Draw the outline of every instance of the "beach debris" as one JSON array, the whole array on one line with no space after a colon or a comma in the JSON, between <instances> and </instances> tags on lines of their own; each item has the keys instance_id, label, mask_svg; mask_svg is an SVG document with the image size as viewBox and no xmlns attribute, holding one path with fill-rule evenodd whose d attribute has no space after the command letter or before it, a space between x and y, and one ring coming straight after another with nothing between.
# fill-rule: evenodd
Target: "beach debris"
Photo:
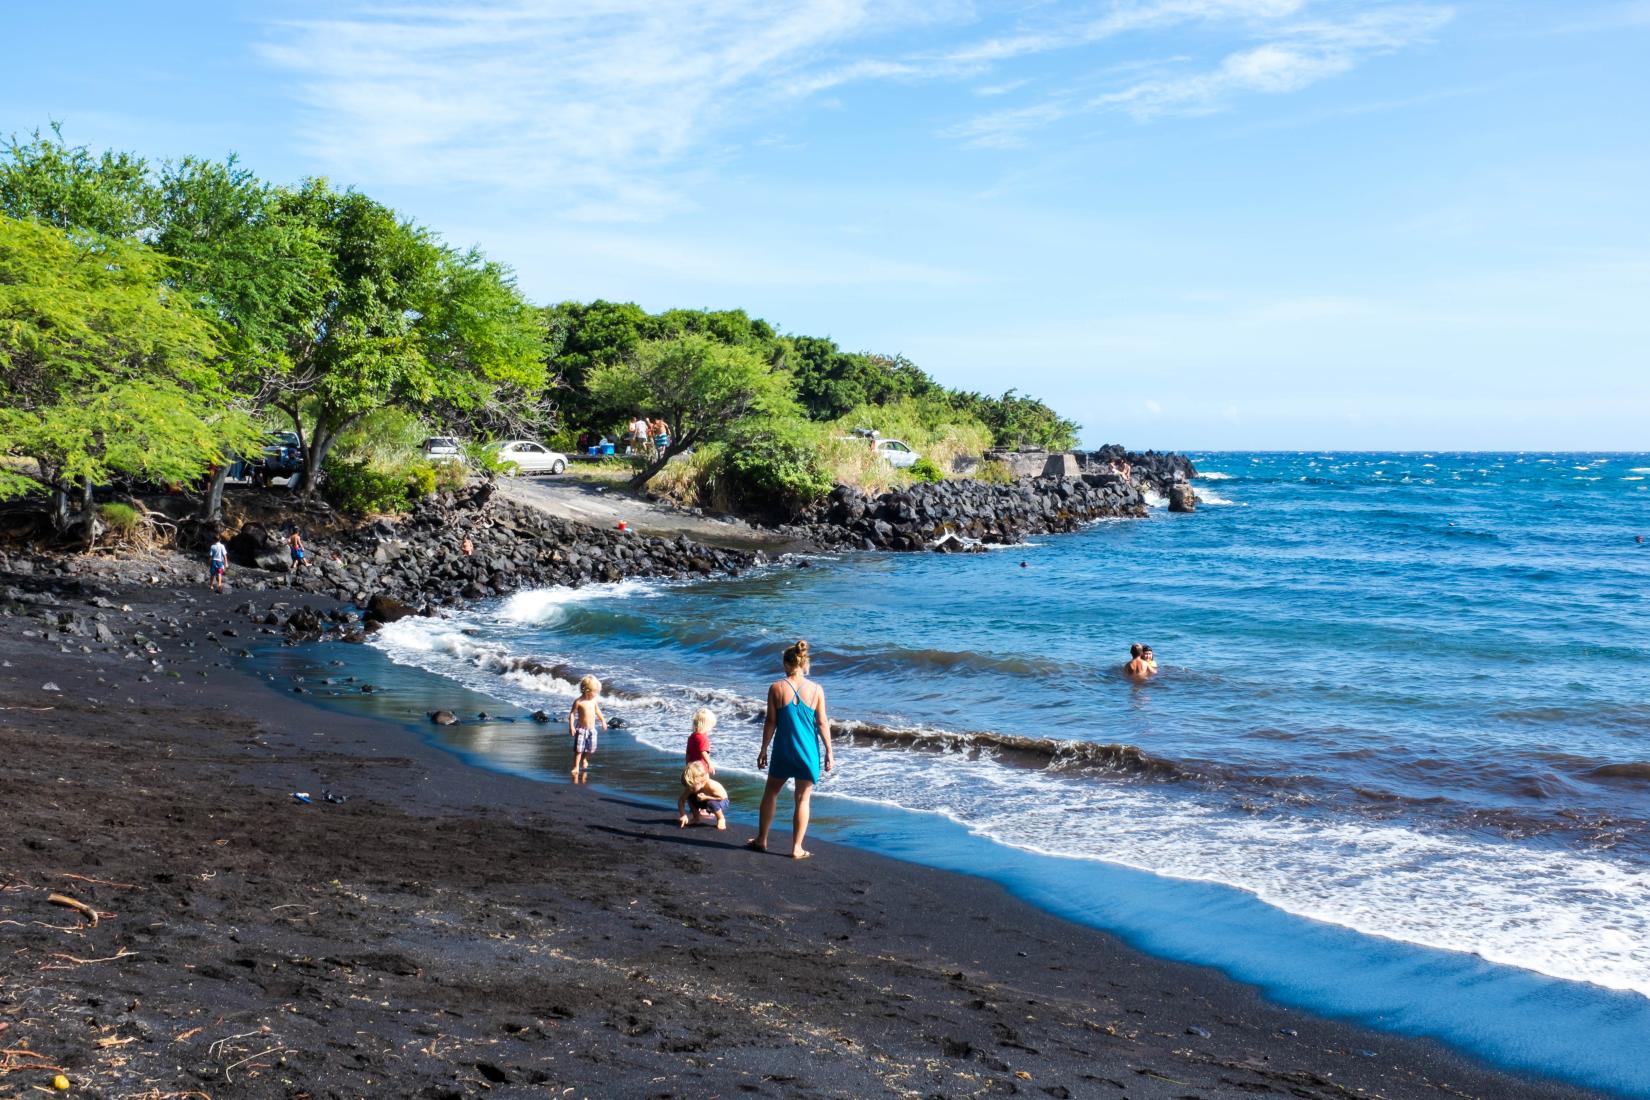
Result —
<instances>
[{"instance_id":1,"label":"beach debris","mask_svg":"<svg viewBox=\"0 0 1650 1100\"><path fill-rule=\"evenodd\" d=\"M297 802L305 804L311 804L312 800L308 792L293 792L291 797Z\"/></svg>"},{"instance_id":2,"label":"beach debris","mask_svg":"<svg viewBox=\"0 0 1650 1100\"><path fill-rule=\"evenodd\" d=\"M323 800L328 803L333 804L342 804L348 801L347 796L338 794L329 789L323 791Z\"/></svg>"},{"instance_id":3,"label":"beach debris","mask_svg":"<svg viewBox=\"0 0 1650 1100\"><path fill-rule=\"evenodd\" d=\"M99 916L96 910L89 905L67 895L52 892L47 898L48 902L73 909L86 917L91 927L96 927L99 922Z\"/></svg>"},{"instance_id":4,"label":"beach debris","mask_svg":"<svg viewBox=\"0 0 1650 1100\"><path fill-rule=\"evenodd\" d=\"M530 716L533 721L543 724L551 721L551 715L542 709L533 711Z\"/></svg>"},{"instance_id":5,"label":"beach debris","mask_svg":"<svg viewBox=\"0 0 1650 1100\"><path fill-rule=\"evenodd\" d=\"M1186 1028L1184 1033L1206 1039L1211 1037L1211 1032L1204 1027L1193 1025Z\"/></svg>"},{"instance_id":6,"label":"beach debris","mask_svg":"<svg viewBox=\"0 0 1650 1100\"><path fill-rule=\"evenodd\" d=\"M61 691L60 687L54 682L48 681L41 686L43 691L57 692Z\"/></svg>"},{"instance_id":7,"label":"beach debris","mask_svg":"<svg viewBox=\"0 0 1650 1100\"><path fill-rule=\"evenodd\" d=\"M1278 1034L1290 1037L1297 1037L1299 1033L1295 1028L1278 1028Z\"/></svg>"},{"instance_id":8,"label":"beach debris","mask_svg":"<svg viewBox=\"0 0 1650 1100\"><path fill-rule=\"evenodd\" d=\"M456 724L458 720L455 714L448 710L438 710L429 713L429 717L431 722L437 725L444 726Z\"/></svg>"},{"instance_id":9,"label":"beach debris","mask_svg":"<svg viewBox=\"0 0 1650 1100\"><path fill-rule=\"evenodd\" d=\"M71 1086L70 1081L66 1075L59 1073L54 1076L52 1082L52 1087L59 1091L67 1091Z\"/></svg>"}]
</instances>

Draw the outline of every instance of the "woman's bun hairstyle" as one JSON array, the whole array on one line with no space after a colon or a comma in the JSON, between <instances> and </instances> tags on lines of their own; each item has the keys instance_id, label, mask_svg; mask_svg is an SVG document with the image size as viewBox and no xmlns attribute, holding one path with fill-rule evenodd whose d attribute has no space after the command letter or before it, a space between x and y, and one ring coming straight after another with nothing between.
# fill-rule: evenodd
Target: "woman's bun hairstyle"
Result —
<instances>
[{"instance_id":1,"label":"woman's bun hairstyle","mask_svg":"<svg viewBox=\"0 0 1650 1100\"><path fill-rule=\"evenodd\" d=\"M806 667L809 663L810 651L808 642L800 639L791 646L785 650L783 657L784 666L788 672Z\"/></svg>"}]
</instances>

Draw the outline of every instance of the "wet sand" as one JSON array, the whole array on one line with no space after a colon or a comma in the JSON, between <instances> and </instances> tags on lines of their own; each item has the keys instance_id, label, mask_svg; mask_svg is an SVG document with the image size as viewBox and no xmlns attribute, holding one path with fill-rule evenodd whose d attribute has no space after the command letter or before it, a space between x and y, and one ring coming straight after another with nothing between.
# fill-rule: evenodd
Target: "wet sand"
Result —
<instances>
[{"instance_id":1,"label":"wet sand","mask_svg":"<svg viewBox=\"0 0 1650 1100\"><path fill-rule=\"evenodd\" d=\"M677 830L673 808L564 783L541 784L471 768L394 724L335 715L235 668L258 629L229 611L241 597L147 586L61 596L65 609L102 597L115 641L22 636L38 619L0 618L0 806L0 1095L30 1095L61 1067L79 1096L750 1097L1477 1097L1510 1100L1598 1095L1484 1068L1428 1041L1401 1038L1279 1007L1211 971L1160 960L1018 902L993 884L810 840L816 858L803 864L741 850L749 828ZM135 619L157 648L158 669L128 641ZM48 898L56 891L99 911L98 923Z\"/></svg>"}]
</instances>

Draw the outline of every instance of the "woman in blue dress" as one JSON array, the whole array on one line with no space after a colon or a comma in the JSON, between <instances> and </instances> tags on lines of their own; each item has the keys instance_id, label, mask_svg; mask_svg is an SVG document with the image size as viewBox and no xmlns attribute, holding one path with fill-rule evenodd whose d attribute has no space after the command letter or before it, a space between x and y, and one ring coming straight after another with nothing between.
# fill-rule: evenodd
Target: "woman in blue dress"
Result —
<instances>
[{"instance_id":1,"label":"woman in blue dress","mask_svg":"<svg viewBox=\"0 0 1650 1100\"><path fill-rule=\"evenodd\" d=\"M761 802L758 834L747 846L765 852L779 794L788 780L795 780L795 804L791 853L792 859L807 859L811 854L802 846L809 820L811 793L822 771L830 772L834 764L823 688L809 680L809 643L800 640L785 650L783 657L786 676L769 686L762 745L756 765L769 774Z\"/></svg>"}]
</instances>

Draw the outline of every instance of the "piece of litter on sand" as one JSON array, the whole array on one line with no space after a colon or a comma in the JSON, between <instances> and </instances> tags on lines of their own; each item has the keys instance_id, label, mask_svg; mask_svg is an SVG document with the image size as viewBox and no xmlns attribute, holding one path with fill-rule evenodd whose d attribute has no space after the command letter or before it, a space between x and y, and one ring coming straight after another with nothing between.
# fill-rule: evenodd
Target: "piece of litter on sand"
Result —
<instances>
[{"instance_id":1,"label":"piece of litter on sand","mask_svg":"<svg viewBox=\"0 0 1650 1100\"><path fill-rule=\"evenodd\" d=\"M55 682L49 681L42 685L42 690L53 692L60 692L61 690Z\"/></svg>"},{"instance_id":2,"label":"piece of litter on sand","mask_svg":"<svg viewBox=\"0 0 1650 1100\"><path fill-rule=\"evenodd\" d=\"M307 804L311 803L311 796L306 792L292 792L292 798L297 802Z\"/></svg>"},{"instance_id":3,"label":"piece of litter on sand","mask_svg":"<svg viewBox=\"0 0 1650 1100\"><path fill-rule=\"evenodd\" d=\"M347 796L341 795L328 789L323 792L323 799L328 803L337 804L341 804L347 801Z\"/></svg>"}]
</instances>

